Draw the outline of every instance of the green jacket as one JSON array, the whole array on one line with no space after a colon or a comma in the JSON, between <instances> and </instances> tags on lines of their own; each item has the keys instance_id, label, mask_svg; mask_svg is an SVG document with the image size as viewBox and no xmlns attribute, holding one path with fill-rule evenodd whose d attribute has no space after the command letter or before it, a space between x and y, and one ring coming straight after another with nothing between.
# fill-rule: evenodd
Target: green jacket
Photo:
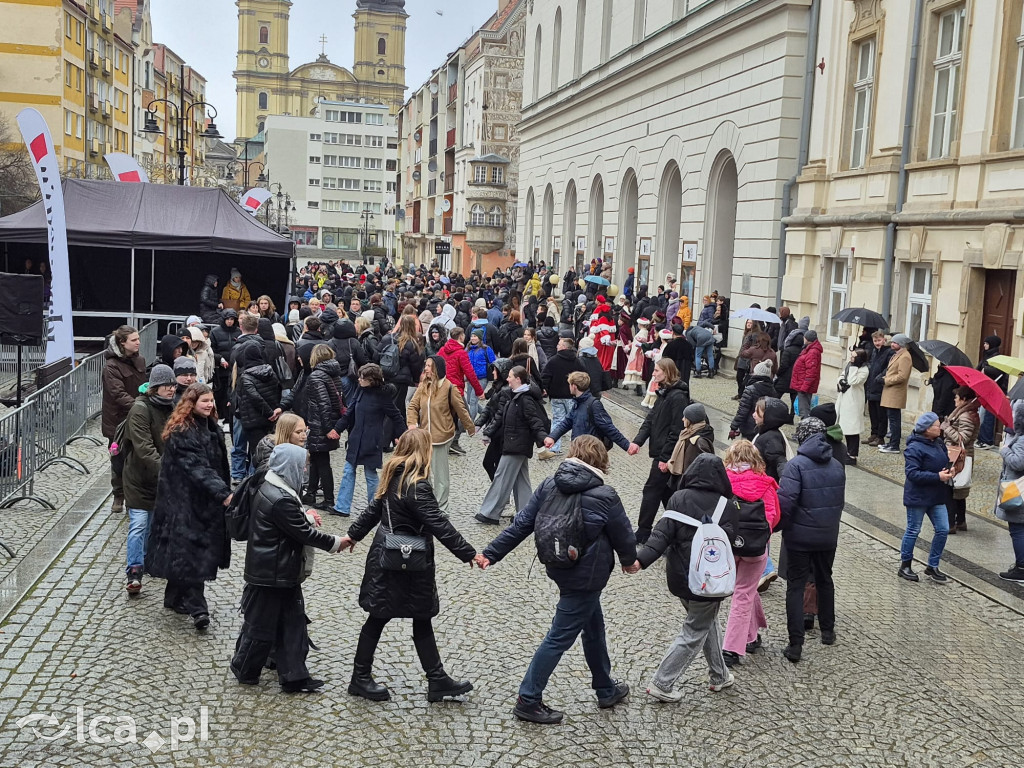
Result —
<instances>
[{"instance_id":1,"label":"green jacket","mask_svg":"<svg viewBox=\"0 0 1024 768\"><path fill-rule=\"evenodd\" d=\"M122 475L126 507L153 511L155 504L161 458L164 450L163 429L174 407L171 403L164 405L155 403L147 393L138 397L130 408L126 421L122 452L127 451Z\"/></svg>"}]
</instances>

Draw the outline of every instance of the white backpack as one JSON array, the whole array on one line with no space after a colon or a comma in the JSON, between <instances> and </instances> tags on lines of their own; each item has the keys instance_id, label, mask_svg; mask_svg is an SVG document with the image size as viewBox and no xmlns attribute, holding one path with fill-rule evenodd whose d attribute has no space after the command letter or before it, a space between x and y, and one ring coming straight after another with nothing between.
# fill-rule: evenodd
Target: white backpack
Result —
<instances>
[{"instance_id":1,"label":"white backpack","mask_svg":"<svg viewBox=\"0 0 1024 768\"><path fill-rule=\"evenodd\" d=\"M697 529L691 545L689 576L689 590L696 596L710 598L723 598L732 595L735 587L736 567L734 556L727 534L719 525L728 500L721 496L710 523L703 523L694 518L672 510L665 510L664 516L682 523L690 525Z\"/></svg>"}]
</instances>

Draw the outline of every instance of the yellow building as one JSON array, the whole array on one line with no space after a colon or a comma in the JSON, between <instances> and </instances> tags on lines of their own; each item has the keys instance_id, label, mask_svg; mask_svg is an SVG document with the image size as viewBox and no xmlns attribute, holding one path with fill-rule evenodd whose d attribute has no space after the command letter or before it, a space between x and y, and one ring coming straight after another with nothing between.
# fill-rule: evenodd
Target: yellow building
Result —
<instances>
[{"instance_id":1,"label":"yellow building","mask_svg":"<svg viewBox=\"0 0 1024 768\"><path fill-rule=\"evenodd\" d=\"M351 71L330 62L323 53L313 62L291 69L289 65L288 30L291 0L238 0L238 53L235 73L237 100L237 134L243 138L250 138L263 131L266 118L271 115L309 116L319 99L342 101L365 101L389 105L392 115L398 114L404 100L405 78L404 56L407 13L404 0L357 0L355 15L355 63Z\"/></svg>"},{"instance_id":2,"label":"yellow building","mask_svg":"<svg viewBox=\"0 0 1024 768\"><path fill-rule=\"evenodd\" d=\"M26 107L34 107L40 111L50 128L62 168L67 175L94 178L107 175L103 154L113 151L129 151L132 122L130 87L133 53L132 45L113 32L114 0L31 0L0 0L0 57L3 61L3 77L0 81L0 111L16 136L16 114Z\"/></svg>"}]
</instances>

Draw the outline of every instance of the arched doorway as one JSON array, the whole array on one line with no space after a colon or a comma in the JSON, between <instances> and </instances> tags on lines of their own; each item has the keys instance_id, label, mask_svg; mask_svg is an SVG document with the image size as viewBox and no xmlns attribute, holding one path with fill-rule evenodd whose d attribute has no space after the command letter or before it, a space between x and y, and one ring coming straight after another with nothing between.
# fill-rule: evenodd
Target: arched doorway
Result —
<instances>
[{"instance_id":1,"label":"arched doorway","mask_svg":"<svg viewBox=\"0 0 1024 768\"><path fill-rule=\"evenodd\" d=\"M598 175L592 180L589 207L589 220L587 252L577 256L576 264L580 269L585 261L589 262L588 253L593 257L604 256L604 214L605 200L602 177Z\"/></svg>"},{"instance_id":2,"label":"arched doorway","mask_svg":"<svg viewBox=\"0 0 1024 768\"><path fill-rule=\"evenodd\" d=\"M564 266L574 262L576 257L576 231L577 209L577 194L575 182L570 180L566 190L563 209L563 219L562 246L560 256L555 265L555 270L557 274Z\"/></svg>"},{"instance_id":3,"label":"arched doorway","mask_svg":"<svg viewBox=\"0 0 1024 768\"><path fill-rule=\"evenodd\" d=\"M738 181L736 164L731 152L723 151L716 159L711 172L708 190L705 241L704 277L701 288L705 294L717 289L721 295L731 296L736 227L736 210L738 195Z\"/></svg>"},{"instance_id":4,"label":"arched doorway","mask_svg":"<svg viewBox=\"0 0 1024 768\"><path fill-rule=\"evenodd\" d=\"M545 188L542 211L542 221L541 244L540 249L541 259L547 264L552 264L553 232L554 204L553 190L550 184Z\"/></svg>"},{"instance_id":5,"label":"arched doorway","mask_svg":"<svg viewBox=\"0 0 1024 768\"><path fill-rule=\"evenodd\" d=\"M534 240L535 201L533 189L531 187L527 194L525 209L524 233L524 240L523 247L520 253L519 258L525 261L537 258Z\"/></svg>"},{"instance_id":6,"label":"arched doorway","mask_svg":"<svg viewBox=\"0 0 1024 768\"><path fill-rule=\"evenodd\" d=\"M638 226L638 184L635 172L629 169L626 174L621 187L619 198L619 222L616 246L616 256L613 273L618 284L622 286L628 267L635 267L635 288L650 282L649 261L639 262L638 257L637 230Z\"/></svg>"},{"instance_id":7,"label":"arched doorway","mask_svg":"<svg viewBox=\"0 0 1024 768\"><path fill-rule=\"evenodd\" d=\"M682 283L680 234L682 209L682 190L680 170L675 162L670 162L663 173L659 195L658 223L657 236L658 257L656 270L657 280L660 282L666 274L672 272Z\"/></svg>"}]
</instances>

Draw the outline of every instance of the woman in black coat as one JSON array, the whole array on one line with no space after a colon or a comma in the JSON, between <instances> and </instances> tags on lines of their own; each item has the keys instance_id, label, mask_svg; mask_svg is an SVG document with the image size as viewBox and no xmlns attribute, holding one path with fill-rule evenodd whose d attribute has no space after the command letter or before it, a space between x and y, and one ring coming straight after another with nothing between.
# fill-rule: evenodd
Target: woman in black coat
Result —
<instances>
[{"instance_id":1,"label":"woman in black coat","mask_svg":"<svg viewBox=\"0 0 1024 768\"><path fill-rule=\"evenodd\" d=\"M435 576L434 537L464 563L471 563L477 553L440 510L429 482L432 449L429 433L421 428L404 432L382 472L381 483L370 505L349 529L340 546L351 549L376 526L377 530L370 547L358 602L369 615L361 631L348 693L375 701L390 699L388 688L373 681L372 672L373 659L383 628L393 618L413 618L413 641L428 681L428 701L433 702L467 693L472 689L472 683L453 680L444 670L433 631L432 620L439 612L439 600ZM426 570L407 572L383 569L382 562L385 533L396 532L426 537Z\"/></svg>"},{"instance_id":2,"label":"woman in black coat","mask_svg":"<svg viewBox=\"0 0 1024 768\"><path fill-rule=\"evenodd\" d=\"M197 630L209 626L209 612L204 593L205 582L215 580L218 569L228 567L230 560L230 543L225 530L224 509L231 501L229 466L223 436L217 425L217 414L212 390L206 385L197 383L188 388L164 428L165 447L161 462L157 494L146 551L145 565L147 574L167 580L163 606L179 613L190 615Z\"/></svg>"},{"instance_id":3,"label":"woman in black coat","mask_svg":"<svg viewBox=\"0 0 1024 768\"><path fill-rule=\"evenodd\" d=\"M511 390L508 386L507 377L512 366L510 360L506 358L497 358L490 366L488 373L491 383L486 394L486 403L481 409L474 423L479 429L487 426L498 414L503 412L506 405L511 398ZM481 464L492 481L500 461L502 441L500 433L496 435L487 446Z\"/></svg>"},{"instance_id":4,"label":"woman in black coat","mask_svg":"<svg viewBox=\"0 0 1024 768\"><path fill-rule=\"evenodd\" d=\"M227 405L230 394L230 363L231 351L240 333L237 321L238 316L236 311L232 309L222 310L220 323L210 330L210 343L215 356L216 364L213 386L218 413L222 414L225 420L230 424L231 418L230 411Z\"/></svg>"},{"instance_id":5,"label":"woman in black coat","mask_svg":"<svg viewBox=\"0 0 1024 768\"><path fill-rule=\"evenodd\" d=\"M786 338L784 346L779 356L779 365L775 385L777 396L781 399L784 394L789 393L791 401L790 406L790 415L794 413L795 394L790 387L795 363L803 348L804 342L804 336L802 331L794 331Z\"/></svg>"},{"instance_id":6,"label":"woman in black coat","mask_svg":"<svg viewBox=\"0 0 1024 768\"><path fill-rule=\"evenodd\" d=\"M781 426L790 422L789 410L782 400L774 397L764 397L755 404L754 417L757 427L756 434L752 441L765 461L767 474L778 482L788 459L787 439L781 432Z\"/></svg>"},{"instance_id":7,"label":"woman in black coat","mask_svg":"<svg viewBox=\"0 0 1024 768\"><path fill-rule=\"evenodd\" d=\"M314 347L310 360L312 368L305 385L305 414L309 432L306 446L309 452L309 476L306 493L302 500L305 504L316 505L316 492L322 488L323 500L318 507L327 510L332 509L335 499L334 479L329 454L339 448L340 434L344 427L345 402L343 396L342 369L331 347L325 344Z\"/></svg>"}]
</instances>

